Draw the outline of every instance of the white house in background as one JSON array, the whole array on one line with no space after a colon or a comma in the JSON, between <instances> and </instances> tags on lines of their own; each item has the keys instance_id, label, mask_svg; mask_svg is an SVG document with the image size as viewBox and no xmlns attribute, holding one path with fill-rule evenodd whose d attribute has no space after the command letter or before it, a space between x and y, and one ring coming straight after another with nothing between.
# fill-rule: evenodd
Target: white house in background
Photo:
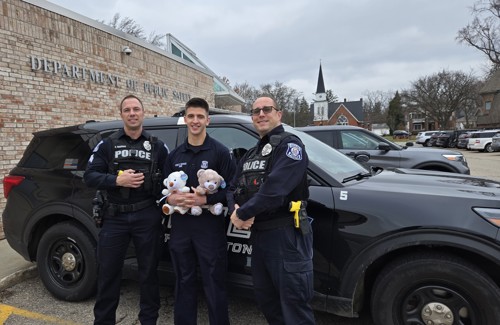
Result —
<instances>
[{"instance_id":1,"label":"white house in background","mask_svg":"<svg viewBox=\"0 0 500 325\"><path fill-rule=\"evenodd\" d=\"M390 134L390 130L387 124L386 123L383 123L379 124L372 124L372 132L376 134L381 136L388 135Z\"/></svg>"}]
</instances>

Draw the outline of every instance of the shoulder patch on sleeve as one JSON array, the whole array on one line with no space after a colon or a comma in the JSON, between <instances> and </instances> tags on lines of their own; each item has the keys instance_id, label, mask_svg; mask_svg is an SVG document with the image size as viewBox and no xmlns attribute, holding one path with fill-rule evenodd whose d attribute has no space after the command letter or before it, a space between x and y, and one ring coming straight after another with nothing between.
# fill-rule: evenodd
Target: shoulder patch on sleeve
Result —
<instances>
[{"instance_id":1,"label":"shoulder patch on sleeve","mask_svg":"<svg viewBox=\"0 0 500 325\"><path fill-rule=\"evenodd\" d=\"M95 147L93 151L94 153L97 152L100 146L103 142L103 140L101 140Z\"/></svg>"},{"instance_id":2,"label":"shoulder patch on sleeve","mask_svg":"<svg viewBox=\"0 0 500 325\"><path fill-rule=\"evenodd\" d=\"M292 159L297 160L302 160L302 148L298 145L294 143L288 143L288 147L286 152L286 156Z\"/></svg>"}]
</instances>

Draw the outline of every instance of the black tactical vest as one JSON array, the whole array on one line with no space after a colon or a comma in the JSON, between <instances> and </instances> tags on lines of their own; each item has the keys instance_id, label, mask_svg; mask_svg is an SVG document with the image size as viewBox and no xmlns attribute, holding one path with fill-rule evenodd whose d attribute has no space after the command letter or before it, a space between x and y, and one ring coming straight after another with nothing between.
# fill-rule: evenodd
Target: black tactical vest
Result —
<instances>
[{"instance_id":1,"label":"black tactical vest","mask_svg":"<svg viewBox=\"0 0 500 325\"><path fill-rule=\"evenodd\" d=\"M151 196L153 184L152 177L152 172L153 160L157 158L154 153L155 147L151 139L129 142L126 136L118 137L119 133L115 133L110 136L112 144L112 156L109 173L116 175L122 170L132 169L138 172L143 173L145 177L144 182L141 187L136 189L128 188L121 188L117 191L108 191L110 196L115 198L120 201L125 199L137 202Z\"/></svg>"},{"instance_id":2,"label":"black tactical vest","mask_svg":"<svg viewBox=\"0 0 500 325\"><path fill-rule=\"evenodd\" d=\"M275 158L276 147L285 139L289 137L297 137L289 132L284 132L279 134L270 136L270 142L262 148L255 147L249 150L242 159L244 161L241 175L238 180L237 187L235 191L235 202L240 206L250 199L258 191L260 187L266 180L272 169L273 162ZM267 212L268 215L276 214L285 215L289 214L288 205L290 201L307 200L309 193L307 183L307 176L305 173L303 180L292 191L287 197L283 206L274 211Z\"/></svg>"}]
</instances>

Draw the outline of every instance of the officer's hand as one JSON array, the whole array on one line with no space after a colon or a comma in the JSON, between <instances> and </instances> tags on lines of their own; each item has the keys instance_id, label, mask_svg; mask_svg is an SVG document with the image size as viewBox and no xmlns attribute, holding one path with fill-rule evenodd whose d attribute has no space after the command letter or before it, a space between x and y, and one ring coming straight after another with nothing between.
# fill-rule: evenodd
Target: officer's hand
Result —
<instances>
[{"instance_id":1,"label":"officer's hand","mask_svg":"<svg viewBox=\"0 0 500 325\"><path fill-rule=\"evenodd\" d=\"M201 206L206 204L207 200L205 195L200 195L196 193L185 193L184 198L183 206L186 207L190 208L194 206Z\"/></svg>"},{"instance_id":2,"label":"officer's hand","mask_svg":"<svg viewBox=\"0 0 500 325\"><path fill-rule=\"evenodd\" d=\"M253 217L243 222L242 229L247 230L249 230L253 224L254 222L255 217Z\"/></svg>"},{"instance_id":3,"label":"officer's hand","mask_svg":"<svg viewBox=\"0 0 500 325\"><path fill-rule=\"evenodd\" d=\"M230 219L232 223L236 229L242 229L243 225L243 220L239 219L236 214L236 212L233 212L230 218Z\"/></svg>"},{"instance_id":4,"label":"officer's hand","mask_svg":"<svg viewBox=\"0 0 500 325\"><path fill-rule=\"evenodd\" d=\"M243 229L247 230L250 228L254 221L254 217L251 218L245 221L241 220L237 215L236 212L238 209L239 207L236 203L235 205L235 209L231 215L230 219L236 229Z\"/></svg>"},{"instance_id":5,"label":"officer's hand","mask_svg":"<svg viewBox=\"0 0 500 325\"><path fill-rule=\"evenodd\" d=\"M133 188L137 188L141 186L144 182L144 174L142 173L135 173L135 170L129 169L128 169L119 173L116 180L116 185L119 186Z\"/></svg>"},{"instance_id":6,"label":"officer's hand","mask_svg":"<svg viewBox=\"0 0 500 325\"><path fill-rule=\"evenodd\" d=\"M185 198L184 200L185 193L180 192L176 190L175 190L173 191L172 191L171 195L167 197L167 203L168 203L175 206L183 206Z\"/></svg>"}]
</instances>

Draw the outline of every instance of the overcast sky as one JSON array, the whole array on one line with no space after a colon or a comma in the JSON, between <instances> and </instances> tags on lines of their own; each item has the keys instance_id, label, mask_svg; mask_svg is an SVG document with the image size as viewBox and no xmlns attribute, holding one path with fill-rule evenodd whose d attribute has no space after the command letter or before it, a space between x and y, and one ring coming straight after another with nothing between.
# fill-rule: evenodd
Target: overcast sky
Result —
<instances>
[{"instance_id":1,"label":"overcast sky","mask_svg":"<svg viewBox=\"0 0 500 325\"><path fill-rule=\"evenodd\" d=\"M170 33L195 52L198 57L217 74L228 78L232 84L246 82L256 87L264 83L279 81L298 90L310 101L316 90L319 66L321 60L326 89L331 89L340 99L357 100L365 95L367 91L393 91L410 88L412 80L444 70L472 72L479 77L483 76L488 62L481 52L456 41L457 32L472 20L470 9L475 0L289 0L285 1L255 0L249 1L227 0L150 0L146 1L128 0L49 0L58 5L93 19L109 21L115 13L132 18L143 27L147 35L151 32L159 34Z\"/></svg>"}]
</instances>

